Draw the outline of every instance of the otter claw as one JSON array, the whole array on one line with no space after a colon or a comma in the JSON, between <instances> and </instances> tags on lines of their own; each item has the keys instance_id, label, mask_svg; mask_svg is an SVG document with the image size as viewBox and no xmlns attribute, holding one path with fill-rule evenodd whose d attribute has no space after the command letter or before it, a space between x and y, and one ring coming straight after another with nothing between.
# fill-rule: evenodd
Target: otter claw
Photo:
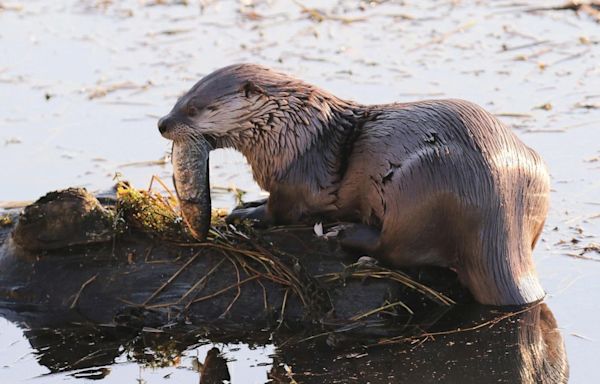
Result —
<instances>
[{"instance_id":1,"label":"otter claw","mask_svg":"<svg viewBox=\"0 0 600 384\"><path fill-rule=\"evenodd\" d=\"M249 221L253 226L260 227L266 227L270 225L270 220L268 220L266 212L266 205L260 205L256 207L242 208L237 208L232 211L225 219L227 224L239 224L245 221Z\"/></svg>"},{"instance_id":2,"label":"otter claw","mask_svg":"<svg viewBox=\"0 0 600 384\"><path fill-rule=\"evenodd\" d=\"M377 265L378 264L378 260L372 257L365 255L359 258L356 263L357 264L364 267L373 267Z\"/></svg>"}]
</instances>

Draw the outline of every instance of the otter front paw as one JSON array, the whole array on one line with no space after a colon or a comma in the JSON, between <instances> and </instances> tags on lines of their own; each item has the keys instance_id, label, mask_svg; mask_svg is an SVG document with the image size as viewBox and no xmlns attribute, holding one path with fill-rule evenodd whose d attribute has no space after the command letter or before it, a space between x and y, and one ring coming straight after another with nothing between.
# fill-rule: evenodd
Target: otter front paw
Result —
<instances>
[{"instance_id":1,"label":"otter front paw","mask_svg":"<svg viewBox=\"0 0 600 384\"><path fill-rule=\"evenodd\" d=\"M246 202L242 202L240 206L236 207L233 211L244 208L253 208L258 207L262 205L266 205L268 200L268 198L263 198L263 199Z\"/></svg>"},{"instance_id":2,"label":"otter front paw","mask_svg":"<svg viewBox=\"0 0 600 384\"><path fill-rule=\"evenodd\" d=\"M239 208L234 209L226 218L226 223L235 225L246 221L250 223L256 227L267 227L273 223L269 216L267 212L266 203L255 207Z\"/></svg>"}]
</instances>

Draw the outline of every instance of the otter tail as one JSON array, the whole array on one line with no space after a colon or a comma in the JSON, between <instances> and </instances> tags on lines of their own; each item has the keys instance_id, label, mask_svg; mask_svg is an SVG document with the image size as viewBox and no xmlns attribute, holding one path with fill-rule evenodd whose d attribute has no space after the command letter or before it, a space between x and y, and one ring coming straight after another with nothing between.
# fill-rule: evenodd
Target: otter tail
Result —
<instances>
[{"instance_id":1,"label":"otter tail","mask_svg":"<svg viewBox=\"0 0 600 384\"><path fill-rule=\"evenodd\" d=\"M481 253L464 258L464 268L461 278L479 302L494 305L520 305L535 302L544 298L545 293L538 280L532 255L533 249L541 234L548 209L549 191L549 178L544 164L536 153L525 147L526 154L522 155L518 164L508 164L511 170L507 171L506 164L501 178L497 179L498 185L496 201L487 212L469 250Z\"/></svg>"}]
</instances>

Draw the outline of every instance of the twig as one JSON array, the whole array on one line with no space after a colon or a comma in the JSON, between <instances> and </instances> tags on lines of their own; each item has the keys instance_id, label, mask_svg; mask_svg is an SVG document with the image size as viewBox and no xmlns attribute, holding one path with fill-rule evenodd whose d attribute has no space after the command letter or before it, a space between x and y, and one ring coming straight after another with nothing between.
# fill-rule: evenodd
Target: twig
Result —
<instances>
[{"instance_id":1,"label":"twig","mask_svg":"<svg viewBox=\"0 0 600 384\"><path fill-rule=\"evenodd\" d=\"M400 306L404 308L408 312L412 315L414 315L414 312L405 304L401 301L396 301L398 302L388 304L375 309L371 310L359 315L354 316L349 320L353 321L357 321L377 313L393 307Z\"/></svg>"},{"instance_id":2,"label":"twig","mask_svg":"<svg viewBox=\"0 0 600 384\"><path fill-rule=\"evenodd\" d=\"M570 10L577 12L581 11L593 17L596 21L600 21L600 12L595 8L600 7L600 3L596 2L587 3L583 3L579 1L570 1L565 4L558 6L535 7L524 9L525 12L547 11L551 11Z\"/></svg>"},{"instance_id":3,"label":"twig","mask_svg":"<svg viewBox=\"0 0 600 384\"><path fill-rule=\"evenodd\" d=\"M561 133L566 131L566 129L557 128L553 129L538 129L530 128L525 130L522 132L529 133Z\"/></svg>"},{"instance_id":4,"label":"twig","mask_svg":"<svg viewBox=\"0 0 600 384\"><path fill-rule=\"evenodd\" d=\"M546 66L547 67L553 66L560 63L578 58L590 52L591 50L592 49L588 48L581 51L579 52L568 56L551 63Z\"/></svg>"},{"instance_id":5,"label":"twig","mask_svg":"<svg viewBox=\"0 0 600 384\"><path fill-rule=\"evenodd\" d=\"M197 252L177 271L162 285L147 299L146 299L142 305L145 306L161 292L162 292L167 285L168 285L175 279L198 257L199 253L200 252Z\"/></svg>"},{"instance_id":6,"label":"twig","mask_svg":"<svg viewBox=\"0 0 600 384\"><path fill-rule=\"evenodd\" d=\"M194 303L207 300L215 297L227 291L242 285L250 281L257 279L260 276L256 275L247 278L239 282L240 283L233 284L214 293L197 299L195 299L186 305L186 308L189 308L190 305Z\"/></svg>"},{"instance_id":7,"label":"twig","mask_svg":"<svg viewBox=\"0 0 600 384\"><path fill-rule=\"evenodd\" d=\"M454 29L435 37L430 40L411 49L408 51L415 51L433 44L439 44L443 42L448 38L453 35L457 33L464 32L472 27L478 23L474 19L461 25Z\"/></svg>"},{"instance_id":8,"label":"twig","mask_svg":"<svg viewBox=\"0 0 600 384\"><path fill-rule=\"evenodd\" d=\"M264 306L265 311L268 311L268 301L266 289L263 283L259 280L258 279L257 282L262 288L263 292L263 296Z\"/></svg>"},{"instance_id":9,"label":"twig","mask_svg":"<svg viewBox=\"0 0 600 384\"><path fill-rule=\"evenodd\" d=\"M179 304L178 300L177 302L169 302L165 303L153 304L144 305L145 310L146 309L150 309L163 308L173 307Z\"/></svg>"},{"instance_id":10,"label":"twig","mask_svg":"<svg viewBox=\"0 0 600 384\"><path fill-rule=\"evenodd\" d=\"M600 262L600 259L584 255L585 254L568 253L564 253L565 256L568 256L574 258L592 261Z\"/></svg>"},{"instance_id":11,"label":"twig","mask_svg":"<svg viewBox=\"0 0 600 384\"><path fill-rule=\"evenodd\" d=\"M181 303L189 294L196 290L199 286L205 282L212 273L216 271L219 267L225 260L226 259L222 259L214 266L200 279L189 289L184 294L178 301L177 303Z\"/></svg>"},{"instance_id":12,"label":"twig","mask_svg":"<svg viewBox=\"0 0 600 384\"><path fill-rule=\"evenodd\" d=\"M534 305L515 312L511 312L482 323L466 328L459 328L451 330L435 332L427 332L417 336L410 336L408 337L400 336L387 339L381 339L374 345L383 345L394 344L417 340L423 338L427 339L432 337L452 334L463 333L477 330L487 326L491 327L504 320L529 311L540 305L540 302Z\"/></svg>"},{"instance_id":13,"label":"twig","mask_svg":"<svg viewBox=\"0 0 600 384\"><path fill-rule=\"evenodd\" d=\"M280 328L284 321L284 316L287 302L288 292L289 294L289 289L285 289L287 290L285 291L282 303L281 311L279 321L277 328L278 329Z\"/></svg>"},{"instance_id":14,"label":"twig","mask_svg":"<svg viewBox=\"0 0 600 384\"><path fill-rule=\"evenodd\" d=\"M235 296L226 309L219 317L220 318L224 318L225 316L230 310L238 299L241 294L240 279L240 273L239 269L237 265L228 255L223 252L228 260L231 262L234 267L236 272L237 284L237 292Z\"/></svg>"},{"instance_id":15,"label":"twig","mask_svg":"<svg viewBox=\"0 0 600 384\"><path fill-rule=\"evenodd\" d=\"M345 24L349 24L355 22L364 21L368 19L365 17L356 17L352 18L333 15L327 14L314 8L309 8L305 6L298 1L297 0L293 0L294 3L300 7L302 12L308 14L314 21L321 22L325 20L331 20L340 21Z\"/></svg>"},{"instance_id":16,"label":"twig","mask_svg":"<svg viewBox=\"0 0 600 384\"><path fill-rule=\"evenodd\" d=\"M161 178L155 175L153 175L150 182L148 190L149 193L152 189L152 185L155 180L159 183L174 201L178 201L178 200L171 190L170 190L162 180Z\"/></svg>"},{"instance_id":17,"label":"twig","mask_svg":"<svg viewBox=\"0 0 600 384\"><path fill-rule=\"evenodd\" d=\"M148 263L148 259L151 254L153 249L153 245L151 245L148 249L145 254L144 261L146 263Z\"/></svg>"},{"instance_id":18,"label":"twig","mask_svg":"<svg viewBox=\"0 0 600 384\"><path fill-rule=\"evenodd\" d=\"M102 348L104 349L99 349L92 352L86 355L74 362L70 364L71 369L76 368L77 368L79 364L92 358L104 352L110 351L113 349L109 348Z\"/></svg>"},{"instance_id":19,"label":"twig","mask_svg":"<svg viewBox=\"0 0 600 384\"><path fill-rule=\"evenodd\" d=\"M117 168L134 167L143 167L148 166L163 165L167 164L166 157L164 155L161 159L157 160L142 161L119 164ZM150 105L145 103L126 103L122 101L118 101L118 105L122 105L126 104L129 105ZM122 119L125 121L137 121L142 119L134 118L130 119ZM116 104L113 102L106 102L102 104Z\"/></svg>"},{"instance_id":20,"label":"twig","mask_svg":"<svg viewBox=\"0 0 600 384\"><path fill-rule=\"evenodd\" d=\"M290 285L302 302L305 307L310 301L306 299L301 287L304 287L304 285L299 279L297 275L293 272L289 270L288 266L282 263L279 258L270 253L270 252L255 242L250 239L248 241L257 249L264 254L269 255L269 258L273 264L276 269L276 271L280 273L285 277L289 279Z\"/></svg>"},{"instance_id":21,"label":"twig","mask_svg":"<svg viewBox=\"0 0 600 384\"><path fill-rule=\"evenodd\" d=\"M526 113L519 113L503 112L499 112L501 113L497 113L493 114L496 116L505 117L526 118L530 118L534 117L530 114Z\"/></svg>"},{"instance_id":22,"label":"twig","mask_svg":"<svg viewBox=\"0 0 600 384\"><path fill-rule=\"evenodd\" d=\"M499 53L517 50L534 47L540 45L545 44L550 42L550 40L540 40L542 41L538 41L526 44L510 47L504 47L499 51L497 52Z\"/></svg>"},{"instance_id":23,"label":"twig","mask_svg":"<svg viewBox=\"0 0 600 384\"><path fill-rule=\"evenodd\" d=\"M590 121L572 125L566 126L559 128L562 129L564 131L574 128L595 124L600 124L600 120L592 120L594 121Z\"/></svg>"},{"instance_id":24,"label":"twig","mask_svg":"<svg viewBox=\"0 0 600 384\"><path fill-rule=\"evenodd\" d=\"M411 278L401 272L388 270L381 268L383 269L365 269L352 272L349 277L362 278L390 279L417 291L429 297L434 299L444 305L451 305L456 303L453 300L429 287L411 279ZM316 276L316 278L326 278L325 282L330 282L342 279L345 272L340 272L338 273L332 273Z\"/></svg>"},{"instance_id":25,"label":"twig","mask_svg":"<svg viewBox=\"0 0 600 384\"><path fill-rule=\"evenodd\" d=\"M98 274L96 274L90 278L82 284L73 301L70 306L70 309L74 309L75 308L77 304L81 294L85 288L97 278Z\"/></svg>"},{"instance_id":26,"label":"twig","mask_svg":"<svg viewBox=\"0 0 600 384\"><path fill-rule=\"evenodd\" d=\"M323 336L327 336L333 333L332 331L329 331L325 332L313 335L299 340L294 343L298 344L315 339ZM279 346L279 348L288 343L289 338L286 342Z\"/></svg>"},{"instance_id":27,"label":"twig","mask_svg":"<svg viewBox=\"0 0 600 384\"><path fill-rule=\"evenodd\" d=\"M133 307L140 307L140 304L136 303L126 299L119 297L117 297L117 300L123 303Z\"/></svg>"}]
</instances>

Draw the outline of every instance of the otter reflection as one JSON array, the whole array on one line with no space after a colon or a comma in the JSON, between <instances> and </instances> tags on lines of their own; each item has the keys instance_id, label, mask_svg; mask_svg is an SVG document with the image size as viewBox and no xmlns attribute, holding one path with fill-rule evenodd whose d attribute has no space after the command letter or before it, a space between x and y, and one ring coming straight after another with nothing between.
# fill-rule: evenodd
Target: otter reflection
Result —
<instances>
[{"instance_id":1,"label":"otter reflection","mask_svg":"<svg viewBox=\"0 0 600 384\"><path fill-rule=\"evenodd\" d=\"M503 316L488 308L477 306L467 309L458 307L448 314L441 323L426 331L434 336L399 343L369 348L356 347L343 351L310 345L289 343L278 350L270 376L273 383L291 383L292 379L299 383L401 383L538 383L550 384L568 382L569 369L562 337L558 329L554 316L546 304L541 303L524 312L497 322L492 320ZM445 330L478 328L473 330L443 334ZM465 322L467 316L470 320Z\"/></svg>"},{"instance_id":2,"label":"otter reflection","mask_svg":"<svg viewBox=\"0 0 600 384\"><path fill-rule=\"evenodd\" d=\"M218 336L195 331L189 327L154 333L126 327L111 327L88 324L53 330L46 325L56 324L51 313L28 318L27 323L30 328L24 332L31 345L36 351L38 362L54 372L66 372L77 369L80 378L83 371L86 378L99 378L110 374L110 366L118 356L126 354L128 359L141 365L159 368L176 364L184 352L198 345L198 341L205 338L218 343L237 341L257 344L270 342L279 346L271 368L265 368L265 383L362 383L366 381L373 383L567 383L569 370L562 338L553 315L543 302L513 316L480 305L456 306L434 325L423 331L432 336L383 346L363 347L358 345L375 343L350 335L337 334L327 340L294 343L294 335L280 335L270 340L268 335L222 335ZM221 354L218 348L211 348L198 368L200 384L214 384L230 381L227 359L236 359L235 353ZM232 372L233 383L243 383L244 377ZM14 313L3 312L6 317L23 324ZM459 328L464 331L444 333ZM340 344L331 347L333 340Z\"/></svg>"},{"instance_id":3,"label":"otter reflection","mask_svg":"<svg viewBox=\"0 0 600 384\"><path fill-rule=\"evenodd\" d=\"M213 348L208 351L204 362L200 368L200 384L219 384L230 380L230 374L227 365L227 361L221 354L218 348Z\"/></svg>"}]
</instances>

